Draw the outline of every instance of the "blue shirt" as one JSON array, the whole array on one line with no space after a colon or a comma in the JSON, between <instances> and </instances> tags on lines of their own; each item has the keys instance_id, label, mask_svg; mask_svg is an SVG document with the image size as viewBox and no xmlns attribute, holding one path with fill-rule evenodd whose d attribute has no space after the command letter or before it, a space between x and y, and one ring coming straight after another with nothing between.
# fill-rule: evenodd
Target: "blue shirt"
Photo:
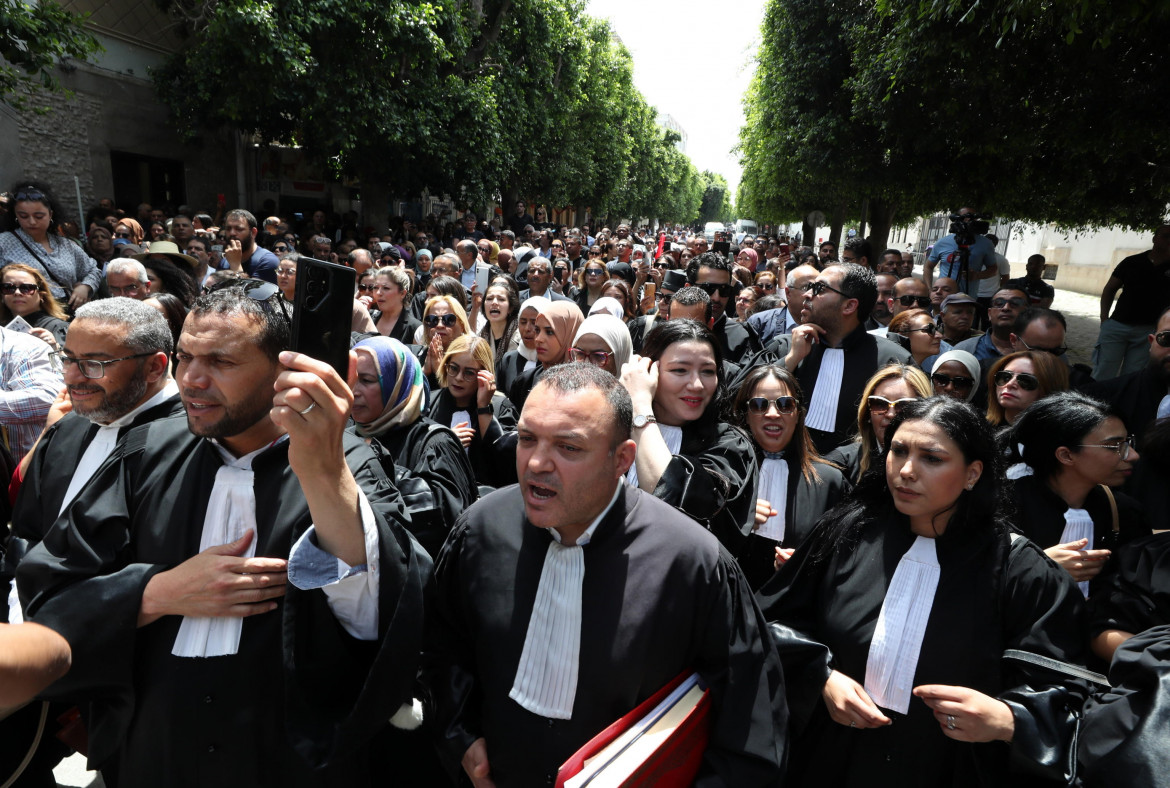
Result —
<instances>
[{"instance_id":1,"label":"blue shirt","mask_svg":"<svg viewBox=\"0 0 1170 788\"><path fill-rule=\"evenodd\" d=\"M243 261L242 268L251 278L258 278L276 284L276 270L279 260L274 253L257 245L254 249L252 256L247 260Z\"/></svg>"},{"instance_id":2,"label":"blue shirt","mask_svg":"<svg viewBox=\"0 0 1170 788\"><path fill-rule=\"evenodd\" d=\"M934 244L928 256L928 260L937 264L934 273L935 277L948 277L959 281L961 264L958 245L953 235L947 235ZM974 244L970 248L968 272L972 277L988 268L998 268L994 247L986 237L976 235ZM981 280L972 279L959 283L961 290L974 297L978 296Z\"/></svg>"}]
</instances>

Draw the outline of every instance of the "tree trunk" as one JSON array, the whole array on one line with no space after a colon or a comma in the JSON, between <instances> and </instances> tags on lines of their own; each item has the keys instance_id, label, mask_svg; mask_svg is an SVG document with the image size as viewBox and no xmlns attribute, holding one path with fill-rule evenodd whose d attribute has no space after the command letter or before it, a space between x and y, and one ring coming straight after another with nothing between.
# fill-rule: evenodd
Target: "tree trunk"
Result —
<instances>
[{"instance_id":1,"label":"tree trunk","mask_svg":"<svg viewBox=\"0 0 1170 788\"><path fill-rule=\"evenodd\" d=\"M867 198L863 198L860 208L860 219L857 233L857 237L865 239L866 233L865 233L870 205L870 200Z\"/></svg>"},{"instance_id":2,"label":"tree trunk","mask_svg":"<svg viewBox=\"0 0 1170 788\"><path fill-rule=\"evenodd\" d=\"M830 235L828 239L838 250L840 249L841 233L844 222L845 212L845 206L843 202L834 207L830 221Z\"/></svg>"},{"instance_id":3,"label":"tree trunk","mask_svg":"<svg viewBox=\"0 0 1170 788\"><path fill-rule=\"evenodd\" d=\"M875 261L887 247L896 212L896 204L883 200L875 199L869 202L870 209L871 229L870 239Z\"/></svg>"},{"instance_id":4,"label":"tree trunk","mask_svg":"<svg viewBox=\"0 0 1170 788\"><path fill-rule=\"evenodd\" d=\"M372 227L379 234L386 233L388 226L389 204L389 187L380 180L363 174L361 178L362 215L362 225Z\"/></svg>"},{"instance_id":5,"label":"tree trunk","mask_svg":"<svg viewBox=\"0 0 1170 788\"><path fill-rule=\"evenodd\" d=\"M807 213L802 221L801 234L801 241L802 245L810 247L815 251L817 246L815 237L816 229L808 220Z\"/></svg>"}]
</instances>

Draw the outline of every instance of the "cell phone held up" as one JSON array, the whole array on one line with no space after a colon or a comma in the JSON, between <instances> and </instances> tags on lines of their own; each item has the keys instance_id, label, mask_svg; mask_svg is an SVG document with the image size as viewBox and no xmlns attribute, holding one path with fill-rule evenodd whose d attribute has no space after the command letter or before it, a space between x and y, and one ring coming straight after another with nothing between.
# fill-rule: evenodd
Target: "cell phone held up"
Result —
<instances>
[{"instance_id":1,"label":"cell phone held up","mask_svg":"<svg viewBox=\"0 0 1170 788\"><path fill-rule=\"evenodd\" d=\"M357 272L348 267L302 256L297 263L296 285L292 331L292 349L330 364L344 381L348 375L351 324Z\"/></svg>"}]
</instances>

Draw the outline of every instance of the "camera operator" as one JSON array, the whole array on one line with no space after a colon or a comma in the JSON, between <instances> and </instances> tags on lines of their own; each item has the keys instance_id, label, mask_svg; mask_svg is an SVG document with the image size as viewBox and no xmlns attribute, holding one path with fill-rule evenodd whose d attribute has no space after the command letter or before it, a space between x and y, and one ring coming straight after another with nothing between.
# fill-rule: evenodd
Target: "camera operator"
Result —
<instances>
[{"instance_id":1,"label":"camera operator","mask_svg":"<svg viewBox=\"0 0 1170 788\"><path fill-rule=\"evenodd\" d=\"M986 222L980 222L978 213L970 208L961 208L958 214L951 214L951 233L934 244L924 264L923 277L929 287L932 283L935 266L941 263L939 275L952 278L959 282L960 290L974 297L978 297L981 280L997 277L999 273L994 247L984 235L989 228ZM967 255L965 267L963 259L964 251Z\"/></svg>"}]
</instances>

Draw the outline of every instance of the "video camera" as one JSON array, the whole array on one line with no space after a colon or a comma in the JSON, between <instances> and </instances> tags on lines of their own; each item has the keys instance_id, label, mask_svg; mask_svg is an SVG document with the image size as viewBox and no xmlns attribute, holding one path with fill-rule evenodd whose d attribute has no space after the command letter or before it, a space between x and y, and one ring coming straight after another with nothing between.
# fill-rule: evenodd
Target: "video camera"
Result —
<instances>
[{"instance_id":1,"label":"video camera","mask_svg":"<svg viewBox=\"0 0 1170 788\"><path fill-rule=\"evenodd\" d=\"M978 214L949 214L950 223L949 232L954 235L957 246L970 246L974 244L976 235L985 235L990 229L990 223Z\"/></svg>"}]
</instances>

